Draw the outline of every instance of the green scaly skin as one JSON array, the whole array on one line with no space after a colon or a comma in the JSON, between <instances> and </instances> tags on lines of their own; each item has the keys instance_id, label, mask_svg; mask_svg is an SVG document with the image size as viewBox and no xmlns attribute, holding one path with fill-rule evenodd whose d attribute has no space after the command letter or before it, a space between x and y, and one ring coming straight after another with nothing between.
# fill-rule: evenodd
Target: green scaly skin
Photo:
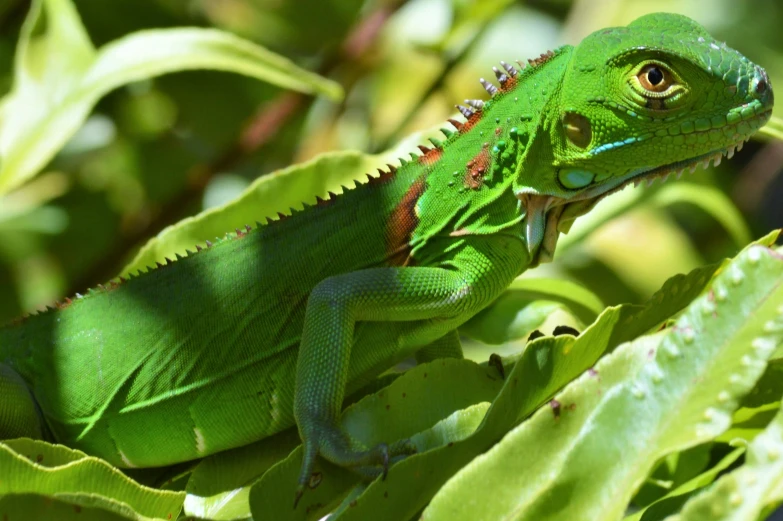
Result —
<instances>
[{"instance_id":1,"label":"green scaly skin","mask_svg":"<svg viewBox=\"0 0 783 521\"><path fill-rule=\"evenodd\" d=\"M318 455L371 477L386 471L389 459L409 453L406 442L369 448L359 447L339 428L342 398L399 361L416 353L419 360L462 355L455 329L497 297L519 273L552 257L557 237L604 196L632 182L657 178L728 155L770 118L773 97L765 71L711 37L698 24L682 16L659 14L642 17L629 26L597 31L576 47L565 46L534 61L520 72L507 65L498 74L500 89L488 86L492 99L460 108L467 119L443 143L352 190L273 223L220 242L169 265L94 292L0 330L0 437L45 435L124 467L161 466L192 459L258 440L296 424L305 446L300 495Z\"/></svg>"}]
</instances>

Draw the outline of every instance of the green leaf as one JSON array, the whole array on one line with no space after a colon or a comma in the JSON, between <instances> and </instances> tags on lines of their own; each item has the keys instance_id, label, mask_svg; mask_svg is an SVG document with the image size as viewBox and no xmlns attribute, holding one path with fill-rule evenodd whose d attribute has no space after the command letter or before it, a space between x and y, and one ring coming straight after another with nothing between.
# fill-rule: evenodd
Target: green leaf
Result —
<instances>
[{"instance_id":1,"label":"green leaf","mask_svg":"<svg viewBox=\"0 0 783 521\"><path fill-rule=\"evenodd\" d=\"M542 338L530 343L514 365L508 364L505 385L494 401L484 421L474 434L465 440L409 457L393 466L386 480L372 482L363 493L356 498L354 506L338 517L339 521L372 519L376 521L408 519L417 514L448 479L477 455L487 450L512 427L533 412L559 389L591 367L602 354L660 324L684 308L702 292L721 265L717 264L694 270L690 274L674 276L644 306L626 305L606 309L577 339L569 336ZM772 233L756 242L764 245L774 243L778 233Z\"/></svg>"},{"instance_id":2,"label":"green leaf","mask_svg":"<svg viewBox=\"0 0 783 521\"><path fill-rule=\"evenodd\" d=\"M716 477L727 469L745 453L744 446L734 450L727 455L717 464L674 489L666 496L631 515L625 517L622 521L657 521L663 519L669 514L677 511L694 492L712 483Z\"/></svg>"},{"instance_id":3,"label":"green leaf","mask_svg":"<svg viewBox=\"0 0 783 521\"><path fill-rule=\"evenodd\" d=\"M276 217L278 212L290 213L290 207L301 209L303 202L315 203L315 196L326 197L328 191L342 192L341 185L351 185L356 180L366 179L366 173L385 162L386 156L371 156L355 152L335 152L321 155L310 161L283 169L257 179L237 198L221 207L211 209L166 228L144 246L130 264L123 269L122 274L128 274L154 266L156 262L166 262L166 258L193 248L196 244L219 237L225 236L226 232L245 225L252 225L269 217Z\"/></svg>"},{"instance_id":4,"label":"green leaf","mask_svg":"<svg viewBox=\"0 0 783 521\"><path fill-rule=\"evenodd\" d=\"M215 454L204 459L195 468L187 484L187 494L184 504L184 511L186 515L218 521L249 519L251 516L249 498L250 489L257 479L273 465L287 457L300 443L299 436L295 429L289 429L273 436L245 446Z\"/></svg>"},{"instance_id":5,"label":"green leaf","mask_svg":"<svg viewBox=\"0 0 783 521\"><path fill-rule=\"evenodd\" d=\"M317 459L306 493L296 510L293 505L298 476L303 458L301 444L284 460L275 465L251 488L249 499L251 511L254 519L273 519L277 521L296 520L319 520L338 506L341 501L360 480L357 475L322 458Z\"/></svg>"},{"instance_id":6,"label":"green leaf","mask_svg":"<svg viewBox=\"0 0 783 521\"><path fill-rule=\"evenodd\" d=\"M4 470L0 482L0 511L11 519L82 519L81 514L93 519L131 519L135 520L160 519L175 519L179 512L184 498L183 493L158 490L141 486L104 461L65 447L28 439L18 439L0 442L0 468ZM42 512L39 518L30 512Z\"/></svg>"},{"instance_id":7,"label":"green leaf","mask_svg":"<svg viewBox=\"0 0 783 521\"><path fill-rule=\"evenodd\" d=\"M780 401L780 397L783 396L783 359L776 359L770 361L764 373L755 387L742 401L742 406L750 408L756 408Z\"/></svg>"},{"instance_id":8,"label":"green leaf","mask_svg":"<svg viewBox=\"0 0 783 521\"><path fill-rule=\"evenodd\" d=\"M673 521L756 521L766 505L783 500L783 409L780 409L772 422L748 447L745 465L723 476L708 490L689 500L685 505L680 514L667 518Z\"/></svg>"},{"instance_id":9,"label":"green leaf","mask_svg":"<svg viewBox=\"0 0 783 521\"><path fill-rule=\"evenodd\" d=\"M514 281L504 293L490 305L460 327L460 332L482 342L490 344L498 344L525 337L536 328L556 309L567 308L584 324L590 324L605 307L597 296L582 286L566 280L537 278L522 278Z\"/></svg>"},{"instance_id":10,"label":"green leaf","mask_svg":"<svg viewBox=\"0 0 783 521\"><path fill-rule=\"evenodd\" d=\"M774 417L780 406L780 402L775 402L755 408L740 408L734 414L732 420L732 427L727 431L719 436L716 440L727 443L734 443L739 440L743 440L747 442L751 441L767 427Z\"/></svg>"},{"instance_id":11,"label":"green leaf","mask_svg":"<svg viewBox=\"0 0 783 521\"><path fill-rule=\"evenodd\" d=\"M344 411L342 418L343 427L356 440L367 447L383 441L410 438L420 452L461 439L473 431L483 417L488 402L496 396L503 384L496 369L484 367L467 360L443 359L415 367L399 377L386 388L375 394L367 396ZM271 468L250 491L250 503L255 518L283 520L306 519L319 519L337 505L360 480L357 475L318 459L315 473L319 476L312 484L295 511L292 506L301 460L301 448L297 448L286 460Z\"/></svg>"},{"instance_id":12,"label":"green leaf","mask_svg":"<svg viewBox=\"0 0 783 521\"><path fill-rule=\"evenodd\" d=\"M428 520L493 519L619 519L632 495L661 456L710 440L728 428L732 411L760 377L777 344L783 339L783 324L779 310L783 297L783 260L773 251L757 245L746 249L715 278L708 293L695 300L669 330L624 344L596 365L596 375L584 374L556 397L560 413L544 408L505 437L499 444L459 472L439 491L423 514Z\"/></svg>"},{"instance_id":13,"label":"green leaf","mask_svg":"<svg viewBox=\"0 0 783 521\"><path fill-rule=\"evenodd\" d=\"M380 443L407 438L431 428L437 423L457 411L479 403L492 401L503 387L503 380L495 368L483 366L467 360L451 359L440 359L413 368L397 379L387 388L364 398L344 411L341 421L348 434L369 448ZM419 450L426 450L423 445Z\"/></svg>"},{"instance_id":14,"label":"green leaf","mask_svg":"<svg viewBox=\"0 0 783 521\"><path fill-rule=\"evenodd\" d=\"M419 452L451 444L464 439L471 435L481 423L490 405L490 402L482 402L455 412L432 427L411 437L411 442ZM355 507L359 498L369 484L362 482L354 487L333 514L336 517Z\"/></svg>"},{"instance_id":15,"label":"green leaf","mask_svg":"<svg viewBox=\"0 0 783 521\"><path fill-rule=\"evenodd\" d=\"M683 451L670 454L663 458L657 465L632 500L632 506L643 507L659 500L666 496L674 488L678 487L689 480L697 476L705 470L710 463L711 453L715 445L712 441L695 446Z\"/></svg>"},{"instance_id":16,"label":"green leaf","mask_svg":"<svg viewBox=\"0 0 783 521\"><path fill-rule=\"evenodd\" d=\"M35 0L24 24L15 59L13 88L0 107L0 194L7 192L35 175L81 126L98 100L113 89L129 83L180 70L207 69L235 72L298 91L324 94L338 100L342 94L339 85L300 68L287 59L231 34L211 29L185 28L139 31L108 44L98 50L94 48L70 0Z\"/></svg>"},{"instance_id":17,"label":"green leaf","mask_svg":"<svg viewBox=\"0 0 783 521\"><path fill-rule=\"evenodd\" d=\"M77 499L49 497L36 494L5 494L0 497L0 511L3 515L3 519L11 521L18 519L23 520L91 521L125 521L130 520L145 521L152 518L139 516L118 504L113 505L115 512L102 508L101 499L97 498L81 497Z\"/></svg>"}]
</instances>

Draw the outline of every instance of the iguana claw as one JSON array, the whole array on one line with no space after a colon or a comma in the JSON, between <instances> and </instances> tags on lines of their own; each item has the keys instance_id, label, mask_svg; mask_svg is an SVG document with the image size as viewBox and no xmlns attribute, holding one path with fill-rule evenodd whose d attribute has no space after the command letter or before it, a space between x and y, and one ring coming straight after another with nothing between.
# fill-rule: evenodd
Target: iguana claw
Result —
<instances>
[{"instance_id":1,"label":"iguana claw","mask_svg":"<svg viewBox=\"0 0 783 521\"><path fill-rule=\"evenodd\" d=\"M313 473L316 458L319 454L334 463L350 470L369 480L375 479L380 476L382 480L386 480L390 466L408 456L418 451L408 438L389 445L381 443L366 451L353 451L344 446L325 446L319 447L317 443L305 441L303 460L294 502L294 508L296 508L306 489Z\"/></svg>"},{"instance_id":2,"label":"iguana claw","mask_svg":"<svg viewBox=\"0 0 783 521\"><path fill-rule=\"evenodd\" d=\"M304 493L305 487L304 485L300 483L297 487L297 489L295 495L295 499L293 505L293 509L296 509L298 504Z\"/></svg>"}]
</instances>

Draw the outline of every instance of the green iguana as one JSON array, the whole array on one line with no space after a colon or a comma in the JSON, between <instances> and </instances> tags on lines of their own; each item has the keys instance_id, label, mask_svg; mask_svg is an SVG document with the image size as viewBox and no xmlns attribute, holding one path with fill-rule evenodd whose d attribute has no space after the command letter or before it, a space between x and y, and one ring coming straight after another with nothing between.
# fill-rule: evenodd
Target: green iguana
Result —
<instances>
[{"instance_id":1,"label":"green iguana","mask_svg":"<svg viewBox=\"0 0 783 521\"><path fill-rule=\"evenodd\" d=\"M680 15L656 14L642 17L626 27L598 30L576 47L565 46L536 58L521 70L505 63L494 69L499 86L480 80L491 96L489 101L471 100L459 108L466 121L449 120L456 130L439 142L355 188L257 228L244 231L149 272L77 296L51 310L30 316L0 330L0 438L27 436L52 439L100 457L119 467L161 466L189 460L258 440L297 424L304 448L299 495L318 455L371 477L385 473L391 458L401 457L411 450L405 441L368 448L358 447L339 426L343 398L411 354L421 361L462 356L457 328L496 298L521 272L552 258L558 235L605 196L631 183L662 178L732 155L770 116L774 97L765 70L713 38L698 23Z\"/></svg>"}]
</instances>

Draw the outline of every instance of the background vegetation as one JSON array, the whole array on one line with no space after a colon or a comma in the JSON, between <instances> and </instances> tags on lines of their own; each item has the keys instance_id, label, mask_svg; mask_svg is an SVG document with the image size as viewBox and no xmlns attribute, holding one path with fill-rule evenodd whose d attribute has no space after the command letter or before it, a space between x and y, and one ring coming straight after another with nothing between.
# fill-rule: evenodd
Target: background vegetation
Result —
<instances>
[{"instance_id":1,"label":"background vegetation","mask_svg":"<svg viewBox=\"0 0 783 521\"><path fill-rule=\"evenodd\" d=\"M667 1L351 0L74 0L74 4L96 48L141 29L195 26L218 28L257 43L341 85L346 95L340 100L291 91L248 76L205 70L179 72L122 85L101 98L87 120L37 176L0 197L0 323L39 308L243 225L274 214L410 151L454 114L454 102L485 95L478 82L500 60L525 60L564 43L575 43L597 28L627 23L648 11L684 12L768 70L773 86L783 85L783 6L774 0L741 3L724 0ZM563 323L584 330L607 305L646 303L669 277L708 265L689 279L674 279L645 306L618 308L617 317L634 317L648 328L612 330L613 310L606 311L591 337L595 350L554 382L527 391L540 401L510 405L520 421L563 385L594 364L600 354L673 318L713 281L715 263L738 252L753 239L783 225L783 144L759 135L731 160L673 183L626 190L604 202L560 241L555 262L535 269L490 310L465 326L467 357L485 362L490 352L513 355L506 369L536 380L519 351L532 329L549 333ZM689 496L747 459L727 443L736 435L752 440L770 424L782 395L780 364L773 362L733 420L685 443L670 432L640 459L636 479L617 473L615 483L643 481L627 513L648 521L676 512ZM297 444L286 436L268 445L201 465L192 475L173 472L134 475L144 483L177 490L188 484L187 514L218 519L241 519L248 515L248 497L257 512L290 514L289 488L249 487L271 463L237 471L238 461L279 461ZM453 421L429 432L421 447L436 447L438 440L460 440L477 428L490 402L496 405L503 395L499 383L429 415ZM470 494L476 483L497 475L519 498L529 481L496 465L514 455L498 446L499 456L467 472L462 485L450 483L428 513L435 519L457 519L447 505ZM13 55L30 2L0 0L0 91L10 91L13 83ZM162 496L135 505L118 473L97 493L129 505L134 514L153 517L182 501L181 496ZM309 518L336 506L355 482L328 468L324 503ZM477 442L442 461L421 463L425 469L453 464L444 479L491 446ZM167 228L184 218L228 203L260 177L252 203L247 198L211 214L219 217ZM623 371L636 371L634 354L657 348L660 338L643 336L618 356ZM262 177L269 173L334 150L360 150L367 155L345 153L293 171L294 176ZM444 371L444 390L459 378L468 379L490 369L466 365ZM300 458L296 452L262 479L286 481ZM573 338L538 340L538 351L556 354L572 348ZM513 431L522 444L537 443L549 436L530 420L531 428ZM773 501L755 501L761 510L736 519L763 519L783 498L783 484ZM484 423L477 433L492 442L514 426ZM101 463L74 453L58 453L56 459L79 461L94 471ZM373 423L373 404L355 410L356 424ZM515 518L498 498L496 514L480 509L476 515ZM721 338L739 338L742 325L722 324ZM776 285L781 272L771 267L759 279ZM405 499L418 508L388 519L408 519L427 503ZM23 445L10 446L16 455L44 448ZM741 351L723 355L728 365L739 363ZM664 498L669 502L643 513L639 509ZM762 373L760 369L738 396L748 393ZM413 435L430 425L402 425ZM427 502L443 483L433 478L430 490ZM565 401L559 397L551 406L558 416ZM528 505L530 519L547 517ZM631 499L614 504L621 516ZM574 499L582 515L591 507ZM677 288L692 288L687 300ZM574 392L587 393L585 381ZM567 449L552 446L550 455ZM401 378L394 385L414 385Z\"/></svg>"},{"instance_id":2,"label":"background vegetation","mask_svg":"<svg viewBox=\"0 0 783 521\"><path fill-rule=\"evenodd\" d=\"M442 126L462 98L486 96L478 82L500 60L526 59L564 43L575 43L596 28L627 23L647 11L676 11L695 17L714 34L767 68L774 86L783 84L783 6L773 0L750 2L706 1L509 1L427 0L395 1L325 0L77 0L75 4L96 47L140 29L192 25L221 28L259 43L343 84L347 96L340 102L293 93L244 76L211 71L181 72L123 86L102 98L85 125L44 170L46 174L26 190L23 207L0 213L0 322L115 277L147 239L182 218L227 201L259 176L329 150L384 151L412 132ZM555 263L541 270L576 281L597 293L606 304L644 301L667 277L732 254L750 238L783 224L783 181L778 174L783 156L783 144L755 141L721 167L699 172L686 181L704 190L665 194L669 186L629 189L619 197L659 196L616 219L607 220L571 248L562 246ZM0 90L11 88L13 51L29 1L0 1Z\"/></svg>"}]
</instances>

